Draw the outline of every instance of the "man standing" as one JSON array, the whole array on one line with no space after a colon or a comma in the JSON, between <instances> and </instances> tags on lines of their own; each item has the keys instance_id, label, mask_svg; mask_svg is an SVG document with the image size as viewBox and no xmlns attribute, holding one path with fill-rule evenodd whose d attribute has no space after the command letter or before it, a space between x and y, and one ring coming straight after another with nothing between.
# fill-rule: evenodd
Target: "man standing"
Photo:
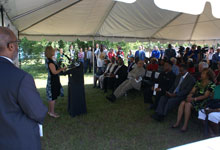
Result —
<instances>
[{"instance_id":1,"label":"man standing","mask_svg":"<svg viewBox=\"0 0 220 150\"><path fill-rule=\"evenodd\" d=\"M217 67L218 65L219 62L220 64L220 46L219 48L218 46L217 51L212 57L212 69L215 70L219 67Z\"/></svg>"},{"instance_id":2,"label":"man standing","mask_svg":"<svg viewBox=\"0 0 220 150\"><path fill-rule=\"evenodd\" d=\"M135 59L138 58L140 58L138 59L144 61L145 59L145 51L143 50L143 46L139 46L139 51L138 49L135 53Z\"/></svg>"},{"instance_id":3,"label":"man standing","mask_svg":"<svg viewBox=\"0 0 220 150\"><path fill-rule=\"evenodd\" d=\"M171 44L169 44L168 47L169 48L165 50L164 58L166 58L166 60L170 60L170 58L175 57L176 57L176 51L173 49Z\"/></svg>"},{"instance_id":4,"label":"man standing","mask_svg":"<svg viewBox=\"0 0 220 150\"><path fill-rule=\"evenodd\" d=\"M45 116L47 112L47 108L43 104L39 94L36 89L34 81L32 76L16 67L13 63L13 60L17 57L18 51L18 42L13 32L9 29L4 27L0 27L0 66L1 70L0 77L0 124L0 149L5 150L40 150L41 148L39 130L39 125L37 124L42 124Z\"/></svg>"},{"instance_id":5,"label":"man standing","mask_svg":"<svg viewBox=\"0 0 220 150\"><path fill-rule=\"evenodd\" d=\"M89 73L91 73L92 61L92 49L90 46L87 52L87 56L86 54L87 58L87 65L89 69Z\"/></svg>"}]
</instances>

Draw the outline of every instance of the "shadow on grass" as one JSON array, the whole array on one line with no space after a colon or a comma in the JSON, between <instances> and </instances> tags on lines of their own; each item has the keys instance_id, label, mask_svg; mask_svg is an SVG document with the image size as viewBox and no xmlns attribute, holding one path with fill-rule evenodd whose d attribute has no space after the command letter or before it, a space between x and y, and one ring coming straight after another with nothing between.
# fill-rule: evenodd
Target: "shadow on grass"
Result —
<instances>
[{"instance_id":1,"label":"shadow on grass","mask_svg":"<svg viewBox=\"0 0 220 150\"><path fill-rule=\"evenodd\" d=\"M180 133L178 129L173 131L170 127L174 122L176 117L176 111L170 114L163 123L159 123L151 119L150 116L153 112L147 109L149 105L145 105L143 101L143 95L139 93L133 93L128 95L128 97L123 97L119 99L114 103L111 103L104 98L108 94L104 94L102 90L92 88L92 85L85 85L87 107L88 113L74 118L70 117L67 112L67 86L64 86L65 93L65 97L57 99L56 110L61 116L59 119L54 119L47 116L44 125L44 136L42 139L42 146L43 150L99 150L108 149L115 150L126 149L131 150L135 149L140 150L161 150L199 140L201 140L202 132L198 129L198 125L190 121L188 133ZM38 90L39 91L44 102L47 105L46 97L44 88Z\"/></svg>"}]
</instances>

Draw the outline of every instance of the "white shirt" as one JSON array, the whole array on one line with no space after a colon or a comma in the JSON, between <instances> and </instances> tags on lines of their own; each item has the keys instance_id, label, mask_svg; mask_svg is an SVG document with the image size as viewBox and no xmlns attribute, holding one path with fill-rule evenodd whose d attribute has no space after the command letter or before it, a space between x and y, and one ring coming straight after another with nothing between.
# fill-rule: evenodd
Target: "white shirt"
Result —
<instances>
[{"instance_id":1,"label":"white shirt","mask_svg":"<svg viewBox=\"0 0 220 150\"><path fill-rule=\"evenodd\" d=\"M0 56L1 57L6 59L12 63L13 64L15 63L9 58L4 56Z\"/></svg>"},{"instance_id":2,"label":"white shirt","mask_svg":"<svg viewBox=\"0 0 220 150\"><path fill-rule=\"evenodd\" d=\"M104 63L104 59L102 59L101 60L100 55L103 54L105 58L107 54L106 51L101 52L99 49L95 51L97 52L95 53L97 58L97 67L103 67Z\"/></svg>"},{"instance_id":3,"label":"white shirt","mask_svg":"<svg viewBox=\"0 0 220 150\"><path fill-rule=\"evenodd\" d=\"M184 76L181 77L184 79L185 79L186 75L187 77L188 72L186 72Z\"/></svg>"}]
</instances>

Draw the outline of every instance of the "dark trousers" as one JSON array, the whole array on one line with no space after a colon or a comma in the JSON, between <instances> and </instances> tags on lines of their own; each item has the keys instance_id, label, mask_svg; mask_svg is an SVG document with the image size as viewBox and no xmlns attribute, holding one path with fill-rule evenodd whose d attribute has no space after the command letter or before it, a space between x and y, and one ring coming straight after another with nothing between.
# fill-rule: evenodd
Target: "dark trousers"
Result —
<instances>
[{"instance_id":1,"label":"dark trousers","mask_svg":"<svg viewBox=\"0 0 220 150\"><path fill-rule=\"evenodd\" d=\"M114 84L115 82L115 78L111 77L105 77L103 82L103 86L104 90L104 91L108 92L107 91L108 88L113 90Z\"/></svg>"},{"instance_id":2,"label":"dark trousers","mask_svg":"<svg viewBox=\"0 0 220 150\"><path fill-rule=\"evenodd\" d=\"M88 65L88 64L87 60L84 60L84 73L87 73Z\"/></svg>"},{"instance_id":3,"label":"dark trousers","mask_svg":"<svg viewBox=\"0 0 220 150\"><path fill-rule=\"evenodd\" d=\"M90 59L87 59L87 68L89 68L89 73L91 73L92 64L91 63Z\"/></svg>"},{"instance_id":4,"label":"dark trousers","mask_svg":"<svg viewBox=\"0 0 220 150\"><path fill-rule=\"evenodd\" d=\"M156 111L157 114L159 115L166 116L169 110L173 109L178 107L182 100L183 100L187 97L175 97L171 98L166 96L162 96L159 101Z\"/></svg>"}]
</instances>

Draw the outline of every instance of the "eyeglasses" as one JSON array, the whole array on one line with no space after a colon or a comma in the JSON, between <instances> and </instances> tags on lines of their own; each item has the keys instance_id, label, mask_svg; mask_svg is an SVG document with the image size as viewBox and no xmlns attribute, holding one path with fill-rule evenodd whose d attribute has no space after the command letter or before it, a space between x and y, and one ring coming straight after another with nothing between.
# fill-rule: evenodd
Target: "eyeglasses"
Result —
<instances>
[{"instance_id":1,"label":"eyeglasses","mask_svg":"<svg viewBox=\"0 0 220 150\"><path fill-rule=\"evenodd\" d=\"M9 44L14 43L16 43L18 46L20 42L20 40L15 40L17 41L11 41L7 43L8 48L9 46Z\"/></svg>"}]
</instances>

